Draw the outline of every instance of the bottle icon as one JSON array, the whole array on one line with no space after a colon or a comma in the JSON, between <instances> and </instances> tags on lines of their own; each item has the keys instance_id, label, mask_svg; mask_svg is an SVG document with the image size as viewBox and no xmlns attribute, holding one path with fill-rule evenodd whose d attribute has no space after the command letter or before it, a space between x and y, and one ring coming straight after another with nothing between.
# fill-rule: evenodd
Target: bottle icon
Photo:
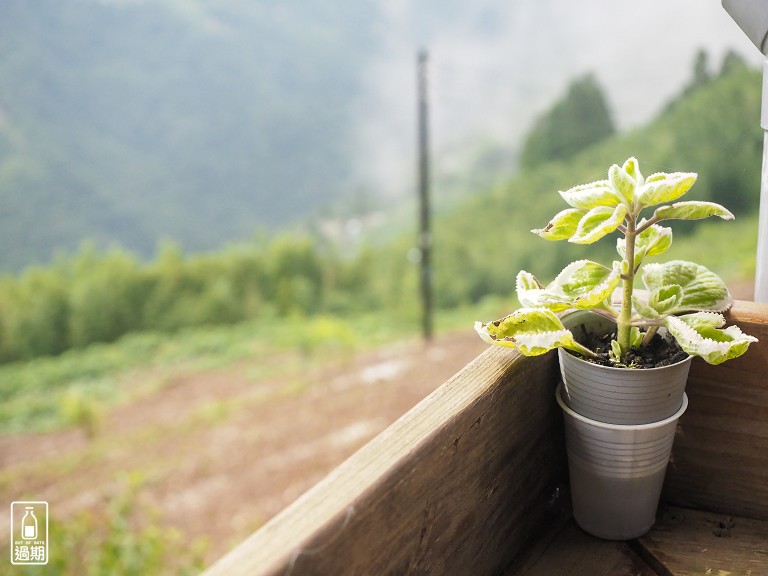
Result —
<instances>
[{"instance_id":1,"label":"bottle icon","mask_svg":"<svg viewBox=\"0 0 768 576\"><path fill-rule=\"evenodd\" d=\"M32 540L36 539L38 530L37 519L34 514L34 507L29 506L25 508L26 512L23 517L21 522L22 534L22 538L26 540Z\"/></svg>"}]
</instances>

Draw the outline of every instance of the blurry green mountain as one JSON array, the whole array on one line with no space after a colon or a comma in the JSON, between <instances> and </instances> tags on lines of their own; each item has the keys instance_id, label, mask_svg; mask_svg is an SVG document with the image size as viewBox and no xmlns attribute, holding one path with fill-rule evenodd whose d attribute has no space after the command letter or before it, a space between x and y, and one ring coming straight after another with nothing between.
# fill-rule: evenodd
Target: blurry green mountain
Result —
<instances>
[{"instance_id":1,"label":"blurry green mountain","mask_svg":"<svg viewBox=\"0 0 768 576\"><path fill-rule=\"evenodd\" d=\"M112 342L131 332L165 332L212 325L328 314L352 317L374 312L416 329L419 313L416 232L392 234L390 240L361 245L357 251L346 253L333 243L320 241L323 231L274 234L206 254L186 255L181 247L167 243L149 264L122 250L101 251L89 246L46 267L32 267L15 276L0 276L0 363L60 353L97 342ZM588 248L544 240L529 231L544 226L564 205L556 190L604 178L608 166L635 155L645 176L658 171L695 171L700 174L690 198L720 202L737 214L736 222L711 221L697 224L692 231L678 222L669 258L692 258L733 280L753 277L760 178L762 131L759 124L761 73L733 61L721 73L684 91L656 120L629 133L611 136L563 161L547 162L491 184L472 185L468 177L465 197L435 214L433 230L435 303L443 310L500 298L512 303L517 271L523 268L548 282L568 262L585 256L608 263L615 258L615 242L607 238ZM466 166L467 175L488 168L481 157ZM78 214L63 201L55 208ZM110 225L110 211L101 214L105 228ZM18 163L17 174L23 175L24 163ZM84 190L83 202L93 201Z\"/></svg>"},{"instance_id":2,"label":"blurry green mountain","mask_svg":"<svg viewBox=\"0 0 768 576\"><path fill-rule=\"evenodd\" d=\"M615 243L607 239L586 249L563 242L548 242L531 233L531 229L544 227L550 218L566 206L556 191L606 178L608 167L634 156L639 160L641 170L646 177L655 172L694 171L699 175L689 199L723 203L737 216L737 222L675 223L676 242L688 233L704 230L698 240L704 257L722 254L713 247L731 234L751 233L759 203L763 133L759 123L761 100L761 74L729 55L720 71L704 82L695 80L652 122L627 133L615 135L583 149L566 160L548 162L526 169L490 190L480 191L435 222L435 279L437 304L447 307L478 301L488 295L513 295L516 275L521 268L533 273L543 282L550 281L566 263L583 257L611 261L615 256ZM746 260L754 262L753 249L744 253ZM715 263L727 267L728 262Z\"/></svg>"},{"instance_id":3,"label":"blurry green mountain","mask_svg":"<svg viewBox=\"0 0 768 576\"><path fill-rule=\"evenodd\" d=\"M584 149L612 135L616 132L612 117L604 93L593 74L588 74L574 80L569 86L564 96L552 106L548 112L538 119L524 141L520 161L522 167L529 169L548 161L567 159Z\"/></svg>"},{"instance_id":4,"label":"blurry green mountain","mask_svg":"<svg viewBox=\"0 0 768 576\"><path fill-rule=\"evenodd\" d=\"M351 139L347 137L363 65L375 40L373 3L336 0L307 0L301 3L245 2L241 0L189 1L4 0L0 5L0 270L15 270L33 262L48 261L56 249L74 251L85 236L99 244L118 243L147 257L163 237L173 238L189 250L211 249L250 235L257 226L277 228L349 192Z\"/></svg>"}]
</instances>

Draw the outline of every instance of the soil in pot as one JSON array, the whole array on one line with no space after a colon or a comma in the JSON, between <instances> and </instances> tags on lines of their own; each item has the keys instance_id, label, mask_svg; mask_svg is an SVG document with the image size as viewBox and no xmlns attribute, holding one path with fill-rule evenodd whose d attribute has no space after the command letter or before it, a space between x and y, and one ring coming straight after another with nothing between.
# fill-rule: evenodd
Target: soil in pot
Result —
<instances>
[{"instance_id":1,"label":"soil in pot","mask_svg":"<svg viewBox=\"0 0 768 576\"><path fill-rule=\"evenodd\" d=\"M679 344L669 335L663 336L657 333L648 345L639 349L630 352L628 366L647 369L662 367L678 363L686 359L688 354L680 348ZM598 354L598 358L587 358L574 353L577 357L596 364L610 367L617 366L608 358L611 350L611 341L616 339L616 331L606 334L595 334L587 330L583 323L571 330L577 341Z\"/></svg>"},{"instance_id":2,"label":"soil in pot","mask_svg":"<svg viewBox=\"0 0 768 576\"><path fill-rule=\"evenodd\" d=\"M674 414L681 406L691 359L687 354L660 354L668 362L683 357L675 363L657 367L648 366L658 362L659 350L678 349L677 344L665 345L663 331L659 330L657 342L651 349L656 351L650 363L646 362L646 369L629 369L608 362L604 365L590 362L562 348L558 350L562 378L564 385L564 398L569 407L588 418L612 424L643 424L662 420ZM564 325L587 346L587 333L597 334L595 341L607 349L616 327L612 321L590 311L575 311L562 317Z\"/></svg>"}]
</instances>

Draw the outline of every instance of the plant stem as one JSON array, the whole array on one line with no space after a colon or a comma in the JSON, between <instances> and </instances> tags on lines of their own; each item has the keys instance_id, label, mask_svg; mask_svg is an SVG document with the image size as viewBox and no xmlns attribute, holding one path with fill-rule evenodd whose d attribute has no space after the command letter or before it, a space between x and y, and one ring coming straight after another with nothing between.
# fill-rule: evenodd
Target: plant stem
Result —
<instances>
[{"instance_id":1,"label":"plant stem","mask_svg":"<svg viewBox=\"0 0 768 576\"><path fill-rule=\"evenodd\" d=\"M635 273L635 261L636 217L634 214L628 214L626 220L625 245L625 258L628 263L626 274L623 274L623 292L620 312L617 321L617 340L621 350L621 355L623 359L629 351L631 346L631 330L632 302L633 288Z\"/></svg>"},{"instance_id":2,"label":"plant stem","mask_svg":"<svg viewBox=\"0 0 768 576\"><path fill-rule=\"evenodd\" d=\"M595 359L599 357L599 355L593 351L586 347L575 341L574 342L574 346L569 347L570 349L575 351L585 357Z\"/></svg>"},{"instance_id":3,"label":"plant stem","mask_svg":"<svg viewBox=\"0 0 768 576\"><path fill-rule=\"evenodd\" d=\"M650 326L646 332L643 338L641 346L644 347L649 345L654 336L657 332L659 327L657 326Z\"/></svg>"}]
</instances>

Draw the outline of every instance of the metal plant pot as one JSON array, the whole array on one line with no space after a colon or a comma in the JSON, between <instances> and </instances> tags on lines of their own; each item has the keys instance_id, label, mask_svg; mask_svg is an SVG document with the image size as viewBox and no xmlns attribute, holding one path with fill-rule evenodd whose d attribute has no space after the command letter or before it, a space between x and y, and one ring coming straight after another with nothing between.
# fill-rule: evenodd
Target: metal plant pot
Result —
<instances>
[{"instance_id":1,"label":"metal plant pot","mask_svg":"<svg viewBox=\"0 0 768 576\"><path fill-rule=\"evenodd\" d=\"M670 417L678 411L683 402L684 391L692 358L664 367L648 369L632 369L601 366L581 359L562 349L558 349L563 386L563 398L566 404L577 413L590 419L612 424L643 424L660 421ZM615 325L609 320L589 311L575 311L562 317L563 324L574 332L577 338L582 325L591 333L604 334L615 329Z\"/></svg>"},{"instance_id":2,"label":"metal plant pot","mask_svg":"<svg viewBox=\"0 0 768 576\"><path fill-rule=\"evenodd\" d=\"M682 405L671 417L651 424L633 425L606 424L582 416L566 405L561 393L562 385L557 388L556 398L565 415L565 429L574 519L580 527L590 534L609 540L625 540L635 538L647 532L653 525L675 434L677 422L689 403L684 393Z\"/></svg>"}]
</instances>

